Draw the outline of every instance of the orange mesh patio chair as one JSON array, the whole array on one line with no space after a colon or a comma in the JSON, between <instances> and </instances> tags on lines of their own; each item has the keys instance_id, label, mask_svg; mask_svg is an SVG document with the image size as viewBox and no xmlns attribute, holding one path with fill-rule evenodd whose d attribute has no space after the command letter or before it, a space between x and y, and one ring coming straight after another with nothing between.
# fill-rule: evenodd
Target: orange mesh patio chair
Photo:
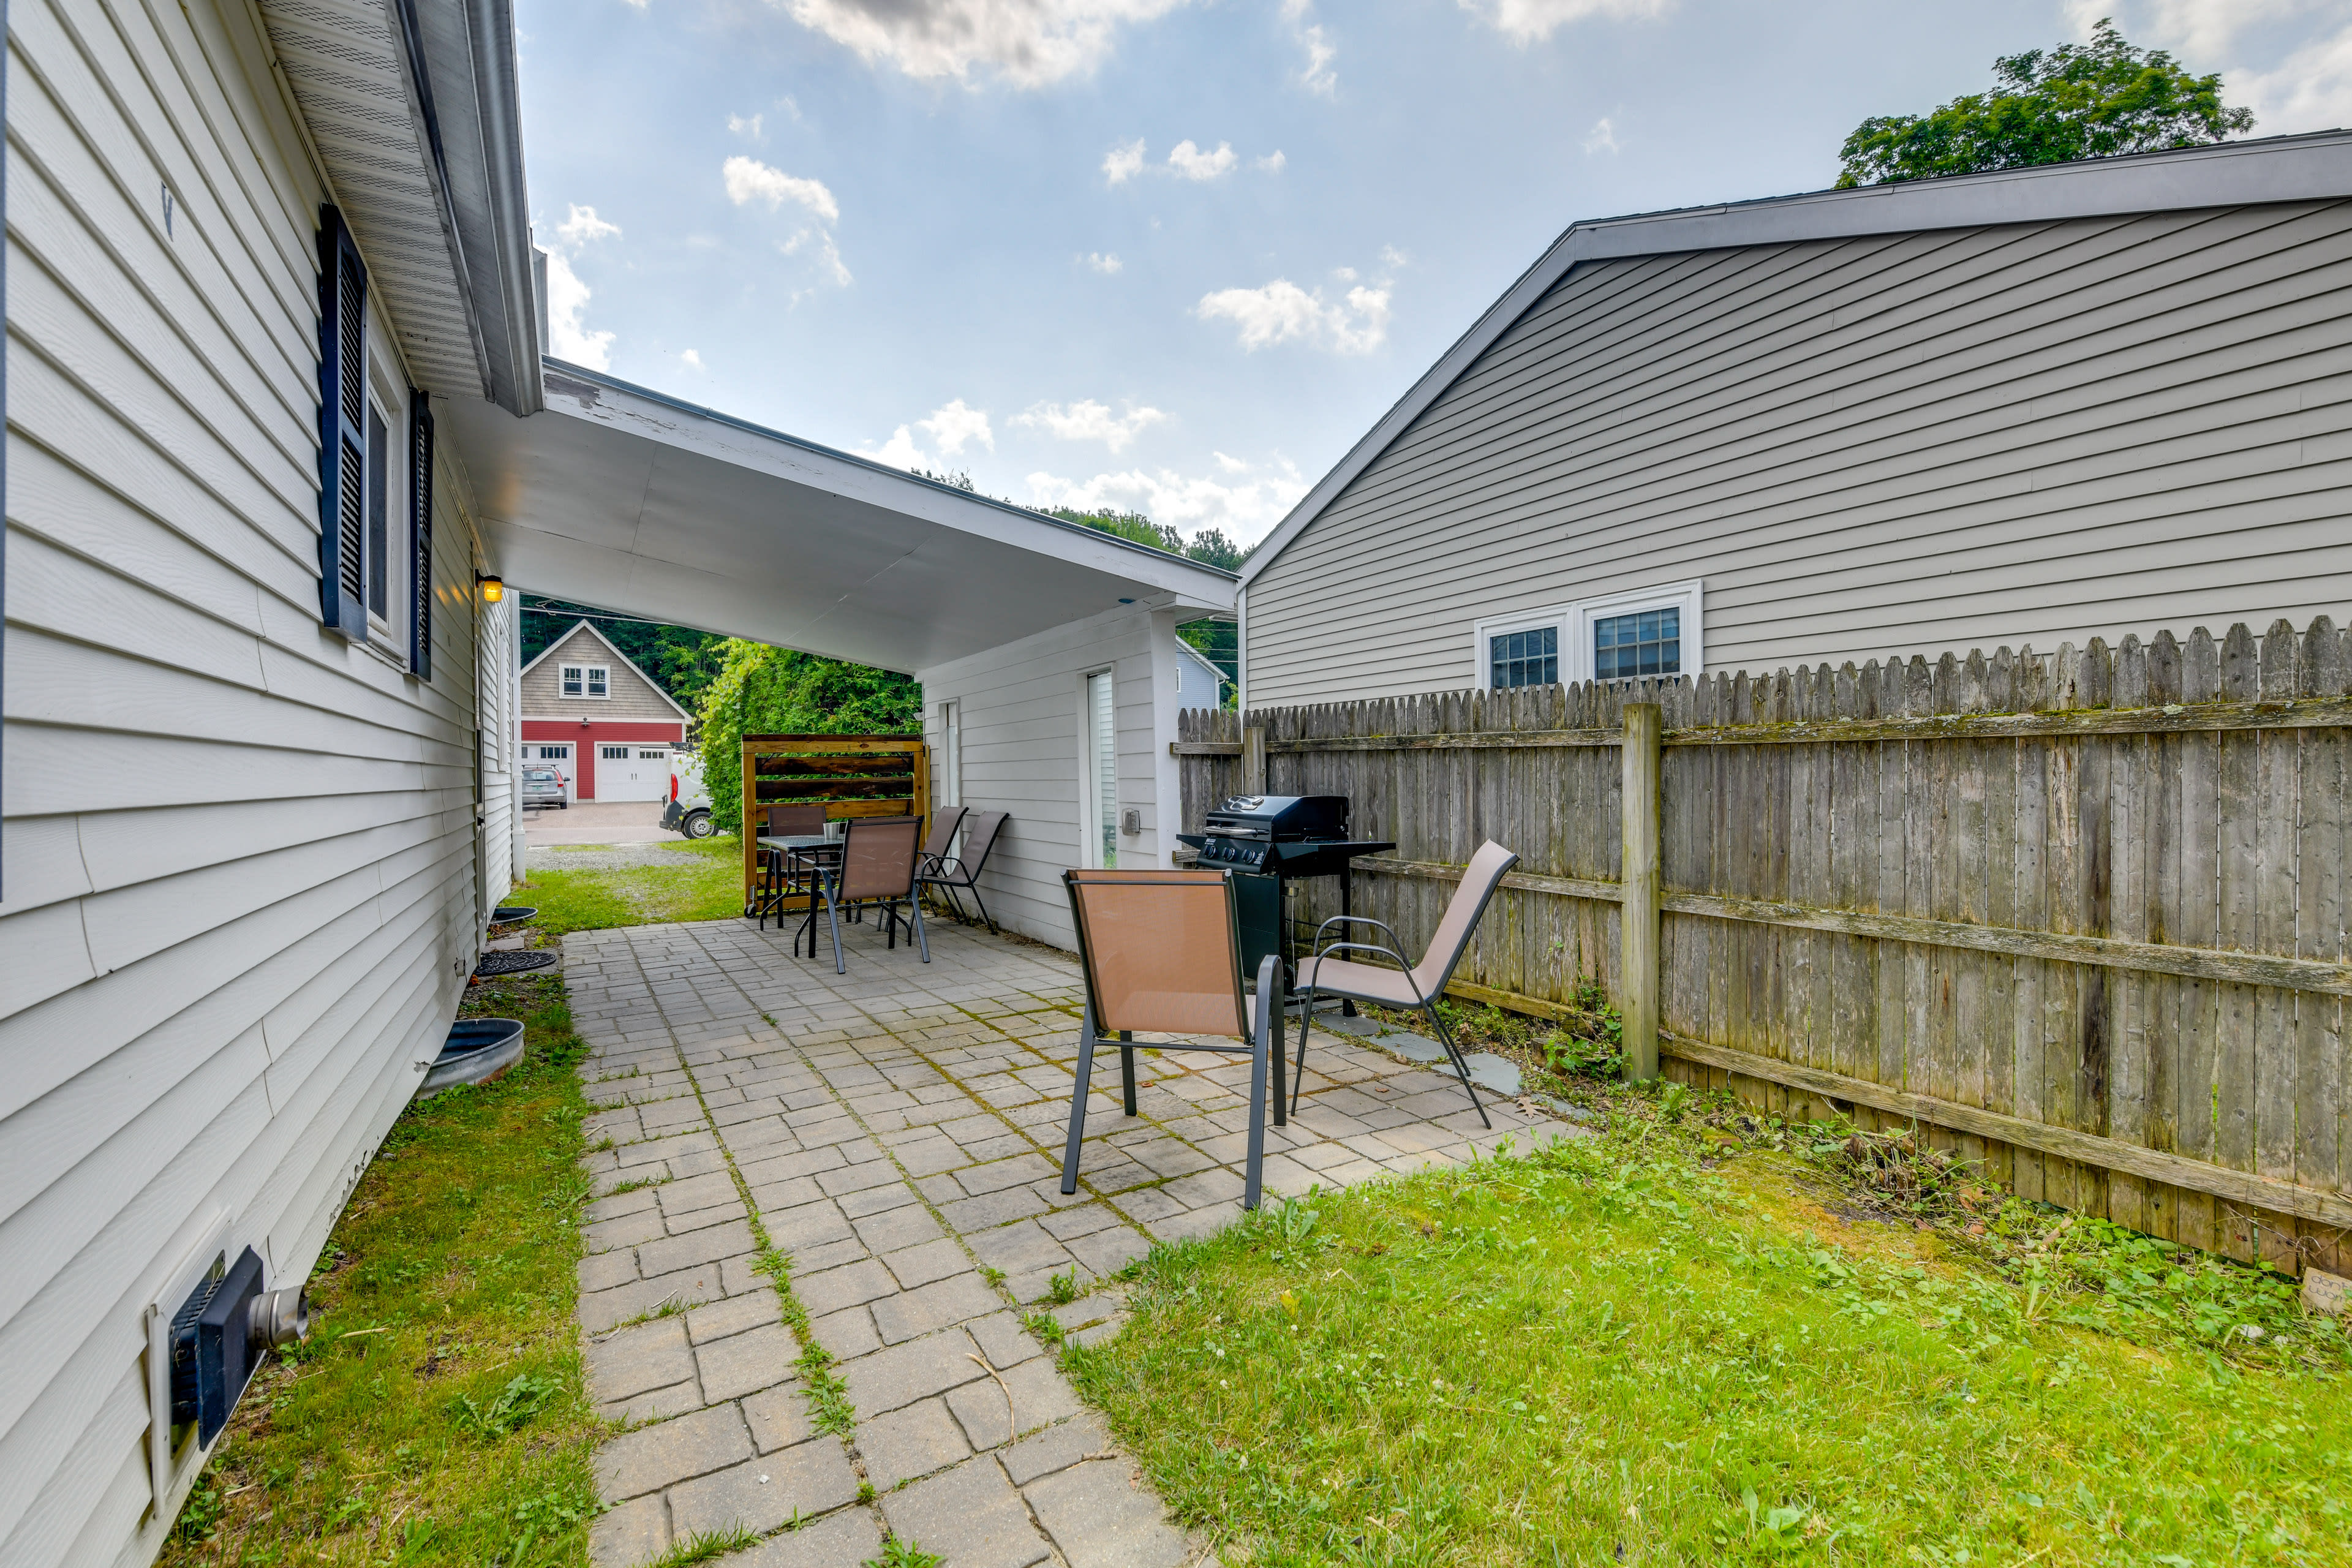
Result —
<instances>
[{"instance_id":1,"label":"orange mesh patio chair","mask_svg":"<svg viewBox=\"0 0 2352 1568\"><path fill-rule=\"evenodd\" d=\"M1269 1068L1274 1076L1272 1111L1276 1124L1284 1122L1281 961L1269 954L1260 965L1255 1004L1244 988L1234 896L1229 874L1223 871L1076 869L1065 872L1087 992L1061 1187L1063 1194L1075 1194L1095 1052L1105 1037L1115 1037L1121 1052L1126 1115L1139 1113L1132 1035L1138 1032L1238 1038L1240 1045L1189 1044L1182 1048L1247 1054L1253 1058L1244 1208L1255 1209L1260 1198Z\"/></svg>"},{"instance_id":2,"label":"orange mesh patio chair","mask_svg":"<svg viewBox=\"0 0 2352 1568\"><path fill-rule=\"evenodd\" d=\"M930 963L917 891L917 876L920 864L921 818L913 816L889 818L858 817L846 821L838 863L812 868L808 911L803 929L808 933L811 959L816 956L815 916L820 897L825 908L839 973L847 973L841 940L841 911L872 906L883 910L888 946L894 949L899 924L906 922L925 963ZM799 949L799 934L795 934L795 955Z\"/></svg>"},{"instance_id":3,"label":"orange mesh patio chair","mask_svg":"<svg viewBox=\"0 0 2352 1568\"><path fill-rule=\"evenodd\" d=\"M1347 914L1324 921L1316 934L1317 953L1298 965L1297 988L1305 996L1297 1067L1292 1088L1293 1112L1305 1069L1305 1055L1316 997L1320 994L1423 1013L1486 1127L1492 1125L1470 1079L1464 1057L1435 1007L1502 879L1518 860L1517 854L1487 840L1474 856L1419 965L1406 960L1393 929L1378 921ZM1335 926L1369 926L1387 936L1387 944L1335 941L1325 943L1324 933ZM1376 955L1394 963L1394 969L1330 955L1349 952Z\"/></svg>"}]
</instances>

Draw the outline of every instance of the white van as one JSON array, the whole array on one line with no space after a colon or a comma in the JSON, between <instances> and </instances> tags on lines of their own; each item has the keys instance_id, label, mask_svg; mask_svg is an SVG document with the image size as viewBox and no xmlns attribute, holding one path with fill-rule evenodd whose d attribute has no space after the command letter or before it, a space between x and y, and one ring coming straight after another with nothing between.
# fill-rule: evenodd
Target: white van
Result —
<instances>
[{"instance_id":1,"label":"white van","mask_svg":"<svg viewBox=\"0 0 2352 1568\"><path fill-rule=\"evenodd\" d=\"M712 836L716 830L711 816L711 802L704 785L703 764L698 754L679 750L672 754L668 792L663 805L659 825L693 840Z\"/></svg>"}]
</instances>

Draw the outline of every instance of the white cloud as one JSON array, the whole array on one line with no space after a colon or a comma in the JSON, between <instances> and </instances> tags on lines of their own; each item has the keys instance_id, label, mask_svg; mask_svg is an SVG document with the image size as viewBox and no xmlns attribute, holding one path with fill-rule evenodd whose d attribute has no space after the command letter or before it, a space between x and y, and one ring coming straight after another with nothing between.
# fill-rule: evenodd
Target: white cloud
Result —
<instances>
[{"instance_id":1,"label":"white cloud","mask_svg":"<svg viewBox=\"0 0 2352 1568\"><path fill-rule=\"evenodd\" d=\"M684 366L699 372L707 367L697 351L690 348L680 353L678 357Z\"/></svg>"},{"instance_id":2,"label":"white cloud","mask_svg":"<svg viewBox=\"0 0 2352 1568\"><path fill-rule=\"evenodd\" d=\"M1188 476L1168 468L1100 473L1082 480L1040 471L1026 477L1032 503L1041 508L1066 507L1083 510L1133 510L1189 534L1205 527L1217 527L1245 545L1263 536L1295 505L1309 488L1287 461L1265 465L1264 476L1244 483L1229 483L1206 476Z\"/></svg>"},{"instance_id":3,"label":"white cloud","mask_svg":"<svg viewBox=\"0 0 2352 1568\"><path fill-rule=\"evenodd\" d=\"M1132 142L1117 145L1107 154L1101 166L1109 184L1116 186L1137 175L1144 168L1146 147L1143 140L1138 139Z\"/></svg>"},{"instance_id":4,"label":"white cloud","mask_svg":"<svg viewBox=\"0 0 2352 1568\"><path fill-rule=\"evenodd\" d=\"M971 409L959 397L934 411L930 416L897 427L890 437L879 447L862 448L861 455L889 466L908 469L936 469L947 467L942 458L960 455L967 443L975 440L993 451L993 435L986 411ZM918 429L929 434L935 451L926 449L913 433Z\"/></svg>"},{"instance_id":5,"label":"white cloud","mask_svg":"<svg viewBox=\"0 0 2352 1568\"><path fill-rule=\"evenodd\" d=\"M2078 37L2087 38L2099 20L2113 15L2127 38L2175 51L2196 71L2222 68L2225 103L2246 105L2255 112L2255 135L2290 134L2352 125L2352 19L2347 19L2342 0L2152 0L2152 4L2117 5L2114 0L2070 0L2065 9ZM2273 46L2267 59L2246 58L2256 39L2241 37L2256 30ZM2305 32L2280 24L2308 17Z\"/></svg>"},{"instance_id":6,"label":"white cloud","mask_svg":"<svg viewBox=\"0 0 2352 1568\"><path fill-rule=\"evenodd\" d=\"M1221 142L1213 153L1203 153L1188 138L1171 150L1167 163L1172 174L1195 182L1213 180L1229 173L1235 165L1237 159L1229 142Z\"/></svg>"},{"instance_id":7,"label":"white cloud","mask_svg":"<svg viewBox=\"0 0 2352 1568\"><path fill-rule=\"evenodd\" d=\"M1229 474L1246 472L1253 466L1243 460L1233 458L1220 451L1213 451L1212 456L1222 470Z\"/></svg>"},{"instance_id":8,"label":"white cloud","mask_svg":"<svg viewBox=\"0 0 2352 1568\"><path fill-rule=\"evenodd\" d=\"M1255 166L1264 172L1270 174L1279 174L1286 164L1286 158L1283 152L1278 149L1272 153L1255 160Z\"/></svg>"},{"instance_id":9,"label":"white cloud","mask_svg":"<svg viewBox=\"0 0 2352 1568\"><path fill-rule=\"evenodd\" d=\"M609 351L615 335L612 331L589 331L583 319L592 290L572 270L565 254L561 249L547 251L550 349L554 357L592 369L609 369Z\"/></svg>"},{"instance_id":10,"label":"white cloud","mask_svg":"<svg viewBox=\"0 0 2352 1568\"><path fill-rule=\"evenodd\" d=\"M1385 245L1381 249L1381 259L1384 266L1393 268L1399 268L1407 265L1408 259L1405 254L1392 245Z\"/></svg>"},{"instance_id":11,"label":"white cloud","mask_svg":"<svg viewBox=\"0 0 2352 1568\"><path fill-rule=\"evenodd\" d=\"M1016 416L1013 423L1045 430L1063 440L1102 440L1111 453L1118 454L1145 428L1165 421L1169 416L1156 408L1129 405L1126 414L1116 415L1106 405L1089 399L1067 405L1038 403Z\"/></svg>"},{"instance_id":12,"label":"white cloud","mask_svg":"<svg viewBox=\"0 0 2352 1568\"><path fill-rule=\"evenodd\" d=\"M728 117L728 128L731 133L755 141L763 140L763 114L758 112L747 117L730 113Z\"/></svg>"},{"instance_id":13,"label":"white cloud","mask_svg":"<svg viewBox=\"0 0 2352 1568\"><path fill-rule=\"evenodd\" d=\"M1328 97L1336 95L1337 78L1330 66L1338 52L1321 26L1308 20L1312 13L1312 0L1283 0L1282 16L1291 24L1296 39L1307 50L1307 61L1297 79L1307 90Z\"/></svg>"},{"instance_id":14,"label":"white cloud","mask_svg":"<svg viewBox=\"0 0 2352 1568\"><path fill-rule=\"evenodd\" d=\"M1114 275L1121 271L1123 265L1121 258L1115 253L1094 252L1082 255L1077 258L1078 262L1095 271L1106 275Z\"/></svg>"},{"instance_id":15,"label":"white cloud","mask_svg":"<svg viewBox=\"0 0 2352 1568\"><path fill-rule=\"evenodd\" d=\"M1659 18L1672 8L1674 0L1457 0L1462 6L1489 23L1515 44L1523 45L1546 39L1560 26L1594 18L1620 20L1647 20Z\"/></svg>"},{"instance_id":16,"label":"white cloud","mask_svg":"<svg viewBox=\"0 0 2352 1568\"><path fill-rule=\"evenodd\" d=\"M781 254L796 257L805 251L814 258L822 275L836 285L845 287L853 281L853 277L842 259L831 233L820 227L801 229L779 247Z\"/></svg>"},{"instance_id":17,"label":"white cloud","mask_svg":"<svg viewBox=\"0 0 2352 1568\"><path fill-rule=\"evenodd\" d=\"M574 247L593 240L620 237L622 232L619 226L601 219L593 207L570 205L568 217L556 226L556 234L564 244Z\"/></svg>"},{"instance_id":18,"label":"white cloud","mask_svg":"<svg viewBox=\"0 0 2352 1568\"><path fill-rule=\"evenodd\" d=\"M800 23L852 49L870 64L883 61L917 79L966 78L979 66L1017 88L1035 88L1090 70L1111 53L1118 26L1150 21L1182 4L1184 0L769 0Z\"/></svg>"},{"instance_id":19,"label":"white cloud","mask_svg":"<svg viewBox=\"0 0 2352 1568\"><path fill-rule=\"evenodd\" d=\"M2247 102L2255 111L2258 134L2287 134L2352 125L2352 24L2330 37L2315 38L2293 52L2272 71L2234 75L2226 79L2231 89L2224 100Z\"/></svg>"},{"instance_id":20,"label":"white cloud","mask_svg":"<svg viewBox=\"0 0 2352 1568\"><path fill-rule=\"evenodd\" d=\"M1354 285L1338 300L1326 301L1320 289L1310 292L1284 278L1255 289L1232 288L1207 294L1198 303L1195 312L1203 320L1227 319L1238 324L1240 345L1249 351L1293 341L1305 342L1341 354L1369 353L1384 341L1391 298L1389 285Z\"/></svg>"},{"instance_id":21,"label":"white cloud","mask_svg":"<svg viewBox=\"0 0 2352 1568\"><path fill-rule=\"evenodd\" d=\"M728 157L721 168L727 195L736 205L745 205L754 200L764 200L772 211L786 201L795 202L826 223L838 222L839 209L835 196L820 180L793 176L750 157L740 154Z\"/></svg>"},{"instance_id":22,"label":"white cloud","mask_svg":"<svg viewBox=\"0 0 2352 1568\"><path fill-rule=\"evenodd\" d=\"M930 433L943 455L952 456L960 453L967 441L976 439L992 451L994 443L988 415L983 411L971 409L960 397L934 412L930 416L916 422L918 426Z\"/></svg>"},{"instance_id":23,"label":"white cloud","mask_svg":"<svg viewBox=\"0 0 2352 1568\"><path fill-rule=\"evenodd\" d=\"M1601 152L1615 153L1620 150L1614 136L1612 121L1605 116L1595 122L1582 142L1583 151L1588 154Z\"/></svg>"}]
</instances>

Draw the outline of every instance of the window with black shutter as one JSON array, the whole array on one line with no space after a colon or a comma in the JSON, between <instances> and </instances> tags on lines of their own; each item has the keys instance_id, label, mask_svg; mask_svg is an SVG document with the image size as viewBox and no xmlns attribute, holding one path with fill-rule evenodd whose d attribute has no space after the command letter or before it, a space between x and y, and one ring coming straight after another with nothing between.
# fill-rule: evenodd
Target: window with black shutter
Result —
<instances>
[{"instance_id":1,"label":"window with black shutter","mask_svg":"<svg viewBox=\"0 0 2352 1568\"><path fill-rule=\"evenodd\" d=\"M364 641L368 636L366 565L367 489L365 270L356 247L336 207L321 207L320 254L320 586L322 623L352 641Z\"/></svg>"},{"instance_id":2,"label":"window with black shutter","mask_svg":"<svg viewBox=\"0 0 2352 1568\"><path fill-rule=\"evenodd\" d=\"M409 394L410 417L410 481L407 491L410 512L412 565L409 667L420 679L431 679L433 582L432 562L434 426L426 394L412 387Z\"/></svg>"}]
</instances>

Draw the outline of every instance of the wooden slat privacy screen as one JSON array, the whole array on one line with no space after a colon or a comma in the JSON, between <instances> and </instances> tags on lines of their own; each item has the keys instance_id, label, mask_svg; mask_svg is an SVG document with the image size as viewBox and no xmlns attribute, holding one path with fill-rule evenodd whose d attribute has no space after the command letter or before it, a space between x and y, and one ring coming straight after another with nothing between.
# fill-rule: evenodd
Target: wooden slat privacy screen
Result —
<instances>
[{"instance_id":1,"label":"wooden slat privacy screen","mask_svg":"<svg viewBox=\"0 0 2352 1568\"><path fill-rule=\"evenodd\" d=\"M929 773L926 742L913 737L799 734L746 734L741 741L741 776L745 784L745 831L741 834L745 900L748 907L757 879L756 839L763 808L784 804L823 804L829 820L863 816L929 816Z\"/></svg>"},{"instance_id":2,"label":"wooden slat privacy screen","mask_svg":"<svg viewBox=\"0 0 2352 1568\"><path fill-rule=\"evenodd\" d=\"M1356 907L1395 923L1409 947L1426 941L1462 864L1489 837L1521 854L1461 971L1463 994L1537 1012L1567 999L1581 975L1620 991L1620 738L1626 702L1657 701L1665 715L1659 811L1664 888L1658 990L1665 1071L1792 1111L1834 1100L1869 1125L1917 1120L2019 1192L2240 1258L2352 1265L2352 1050L2347 1050L2352 647L2324 617L2298 637L2289 626L2058 649L1632 685L1555 687L1180 718L1186 823L1239 787L1244 729L1263 728L1268 790L1350 795L1357 836L1397 840L1394 856L1357 862ZM1307 882L1300 915L1319 919L1332 894Z\"/></svg>"}]
</instances>

